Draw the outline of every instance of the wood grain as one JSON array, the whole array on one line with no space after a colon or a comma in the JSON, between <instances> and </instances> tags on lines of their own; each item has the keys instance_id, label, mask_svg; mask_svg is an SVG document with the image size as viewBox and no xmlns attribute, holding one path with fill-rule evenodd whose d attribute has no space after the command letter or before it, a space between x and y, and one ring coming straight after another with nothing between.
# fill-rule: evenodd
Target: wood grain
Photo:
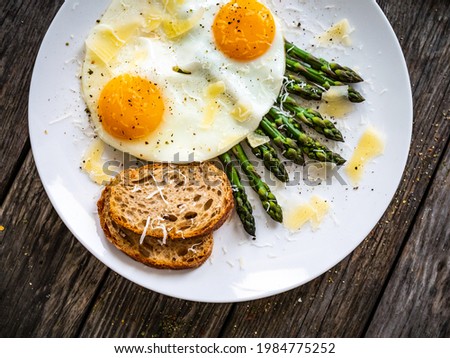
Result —
<instances>
[{"instance_id":1,"label":"wood grain","mask_svg":"<svg viewBox=\"0 0 450 358\"><path fill-rule=\"evenodd\" d=\"M39 5L33 5L34 1L29 0L25 1L7 0L0 3L0 47L1 59L0 74L1 92L0 99L1 125L2 131L0 145L0 203L4 200L8 189L11 185L30 148L28 137L27 113L28 109L28 96L32 70L41 42L52 19L63 2L62 0L45 0L39 1Z\"/></svg>"},{"instance_id":2,"label":"wood grain","mask_svg":"<svg viewBox=\"0 0 450 358\"><path fill-rule=\"evenodd\" d=\"M443 337L450 338L450 202L450 148L448 147L445 157L424 205L421 209L402 255L387 286L386 290L367 332L367 337Z\"/></svg>"},{"instance_id":3,"label":"wood grain","mask_svg":"<svg viewBox=\"0 0 450 358\"><path fill-rule=\"evenodd\" d=\"M0 337L59 337L74 336L78 330L86 312L107 269L76 241L58 217L47 197L37 174L30 152L10 192L1 208L0 215L4 229L0 234L0 266L2 270L0 281L0 315L1 319L0 330Z\"/></svg>"},{"instance_id":4,"label":"wood grain","mask_svg":"<svg viewBox=\"0 0 450 358\"><path fill-rule=\"evenodd\" d=\"M100 294L97 299L94 307L81 332L81 337L157 337L161 338L176 337L216 337L219 333L225 319L232 305L228 304L221 305L197 303L168 297L148 290L126 280L114 273L110 273Z\"/></svg>"}]
</instances>

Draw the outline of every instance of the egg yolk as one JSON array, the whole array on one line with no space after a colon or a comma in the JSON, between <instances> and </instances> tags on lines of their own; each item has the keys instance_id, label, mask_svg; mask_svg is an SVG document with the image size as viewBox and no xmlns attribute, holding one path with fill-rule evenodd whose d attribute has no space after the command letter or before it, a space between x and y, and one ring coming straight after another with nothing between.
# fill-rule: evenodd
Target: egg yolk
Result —
<instances>
[{"instance_id":1,"label":"egg yolk","mask_svg":"<svg viewBox=\"0 0 450 358\"><path fill-rule=\"evenodd\" d=\"M102 91L99 99L98 108L99 119L106 132L116 138L131 140L140 139L147 136L159 126L162 121L164 110L164 104L161 92L155 84L141 77L125 74L114 78L108 82Z\"/></svg>"},{"instance_id":2,"label":"egg yolk","mask_svg":"<svg viewBox=\"0 0 450 358\"><path fill-rule=\"evenodd\" d=\"M215 18L212 29L216 45L220 51L230 58L240 61L251 61L261 56L268 51L272 44L275 36L276 26L273 16L268 8L258 1L244 0L234 0L226 4L220 9Z\"/></svg>"}]
</instances>

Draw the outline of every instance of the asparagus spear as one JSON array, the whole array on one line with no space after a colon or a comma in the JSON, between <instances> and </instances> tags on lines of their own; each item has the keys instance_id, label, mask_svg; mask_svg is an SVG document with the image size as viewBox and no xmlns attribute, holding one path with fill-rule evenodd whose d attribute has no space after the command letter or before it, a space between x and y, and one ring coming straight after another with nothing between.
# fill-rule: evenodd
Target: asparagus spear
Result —
<instances>
[{"instance_id":1,"label":"asparagus spear","mask_svg":"<svg viewBox=\"0 0 450 358\"><path fill-rule=\"evenodd\" d=\"M344 85L344 83L332 79L326 76L320 71L318 71L308 66L302 64L291 57L287 56L286 59L286 68L290 71L301 74L302 75L313 82L318 84L328 90L331 86L337 86ZM350 86L348 88L348 97L351 102L359 103L365 100L363 96L356 90Z\"/></svg>"},{"instance_id":2,"label":"asparagus spear","mask_svg":"<svg viewBox=\"0 0 450 358\"><path fill-rule=\"evenodd\" d=\"M333 62L329 62L322 58L318 58L307 52L299 48L293 44L285 40L285 47L286 53L293 57L298 59L310 65L314 69L321 71L327 75L331 78L335 80L343 82L352 83L362 82L363 80L356 72L349 68L338 64Z\"/></svg>"},{"instance_id":3,"label":"asparagus spear","mask_svg":"<svg viewBox=\"0 0 450 358\"><path fill-rule=\"evenodd\" d=\"M283 182L289 182L289 177L285 167L278 157L277 153L270 143L266 143L251 149L253 153L257 158L262 159L265 166L268 170L274 174L276 178ZM266 135L263 131L257 128L254 132L260 135Z\"/></svg>"},{"instance_id":4,"label":"asparagus spear","mask_svg":"<svg viewBox=\"0 0 450 358\"><path fill-rule=\"evenodd\" d=\"M278 126L284 126L290 137L294 138L307 156L312 159L323 162L331 162L340 165L344 164L347 161L338 154L333 152L319 142L310 137L301 130L301 126L292 118L286 116L282 113L272 108L267 117Z\"/></svg>"},{"instance_id":5,"label":"asparagus spear","mask_svg":"<svg viewBox=\"0 0 450 358\"><path fill-rule=\"evenodd\" d=\"M306 81L298 77L291 74L286 74L287 81L286 82L286 88L288 92L299 95L301 97L308 100L321 100L324 90L320 87L312 83Z\"/></svg>"},{"instance_id":6,"label":"asparagus spear","mask_svg":"<svg viewBox=\"0 0 450 358\"><path fill-rule=\"evenodd\" d=\"M259 128L267 135L271 138L274 144L282 150L282 155L286 158L290 160L299 165L304 165L304 159L302 150L298 146L295 140L286 137L277 129L276 125L272 125L272 124L267 118L263 117Z\"/></svg>"},{"instance_id":7,"label":"asparagus spear","mask_svg":"<svg viewBox=\"0 0 450 358\"><path fill-rule=\"evenodd\" d=\"M328 120L323 118L320 113L312 109L308 108L304 108L298 105L296 101L291 97L287 96L279 99L280 105L285 109L289 110L299 120L319 133L324 135L326 138L338 141L344 141L342 134L335 126L332 122Z\"/></svg>"},{"instance_id":8,"label":"asparagus spear","mask_svg":"<svg viewBox=\"0 0 450 358\"><path fill-rule=\"evenodd\" d=\"M233 165L231 156L228 152L219 156L219 157L223 164L227 175L231 183L234 197L236 205L236 211L242 223L244 228L247 233L254 237L256 232L255 220L252 214L252 209L251 205L248 200L245 190L241 182L239 174Z\"/></svg>"},{"instance_id":9,"label":"asparagus spear","mask_svg":"<svg viewBox=\"0 0 450 358\"><path fill-rule=\"evenodd\" d=\"M243 149L241 145L238 144L231 149L231 150L240 163L243 170L247 176L249 180L250 185L253 189L259 196L262 204L264 208L271 218L276 221L281 223L283 219L282 210L277 201L275 197L266 183L264 182L256 171L254 167L250 162Z\"/></svg>"}]
</instances>

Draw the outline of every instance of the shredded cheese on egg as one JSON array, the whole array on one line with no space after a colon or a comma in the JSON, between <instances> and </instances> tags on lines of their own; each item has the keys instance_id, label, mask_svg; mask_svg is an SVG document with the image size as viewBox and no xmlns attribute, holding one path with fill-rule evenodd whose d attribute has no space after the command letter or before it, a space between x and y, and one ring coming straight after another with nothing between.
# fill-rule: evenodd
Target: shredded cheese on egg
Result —
<instances>
[{"instance_id":1,"label":"shredded cheese on egg","mask_svg":"<svg viewBox=\"0 0 450 358\"><path fill-rule=\"evenodd\" d=\"M204 12L204 9L201 9L190 17L186 19L181 19L174 17L170 17L162 22L162 26L164 31L166 35L169 39L173 39L179 37L188 32L198 24L203 16Z\"/></svg>"},{"instance_id":2,"label":"shredded cheese on egg","mask_svg":"<svg viewBox=\"0 0 450 358\"><path fill-rule=\"evenodd\" d=\"M226 89L226 85L223 81L219 81L210 85L205 89L206 103L204 110L204 117L202 125L203 128L210 128L214 122L216 114L220 107L219 99L221 95L225 93Z\"/></svg>"},{"instance_id":3,"label":"shredded cheese on egg","mask_svg":"<svg viewBox=\"0 0 450 358\"><path fill-rule=\"evenodd\" d=\"M237 102L233 108L231 112L231 114L236 121L240 122L244 122L248 120L250 118L252 109L250 104L245 104L241 102Z\"/></svg>"},{"instance_id":4,"label":"shredded cheese on egg","mask_svg":"<svg viewBox=\"0 0 450 358\"><path fill-rule=\"evenodd\" d=\"M185 1L186 0L164 0L163 2L164 8L167 12L173 15L175 14L177 10Z\"/></svg>"},{"instance_id":5,"label":"shredded cheese on egg","mask_svg":"<svg viewBox=\"0 0 450 358\"><path fill-rule=\"evenodd\" d=\"M105 24L100 24L96 26L94 31L91 34L86 41L87 48L91 51L101 60L107 65L116 56L119 51L138 28L140 23L129 23L118 28L114 28Z\"/></svg>"}]
</instances>

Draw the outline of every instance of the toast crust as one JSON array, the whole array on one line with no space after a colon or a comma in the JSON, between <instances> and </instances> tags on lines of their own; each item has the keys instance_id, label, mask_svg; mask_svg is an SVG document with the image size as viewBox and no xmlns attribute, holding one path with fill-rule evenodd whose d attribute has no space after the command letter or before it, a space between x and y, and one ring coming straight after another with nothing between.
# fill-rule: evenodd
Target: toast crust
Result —
<instances>
[{"instance_id":1,"label":"toast crust","mask_svg":"<svg viewBox=\"0 0 450 358\"><path fill-rule=\"evenodd\" d=\"M205 236L217 229L228 219L234 206L234 200L231 186L225 173L210 162L177 165L158 163L151 164L135 169L129 169L122 172L108 186L110 193L108 197L109 215L112 221L120 227L139 235L145 231L148 236L165 240L179 240Z\"/></svg>"}]
</instances>

